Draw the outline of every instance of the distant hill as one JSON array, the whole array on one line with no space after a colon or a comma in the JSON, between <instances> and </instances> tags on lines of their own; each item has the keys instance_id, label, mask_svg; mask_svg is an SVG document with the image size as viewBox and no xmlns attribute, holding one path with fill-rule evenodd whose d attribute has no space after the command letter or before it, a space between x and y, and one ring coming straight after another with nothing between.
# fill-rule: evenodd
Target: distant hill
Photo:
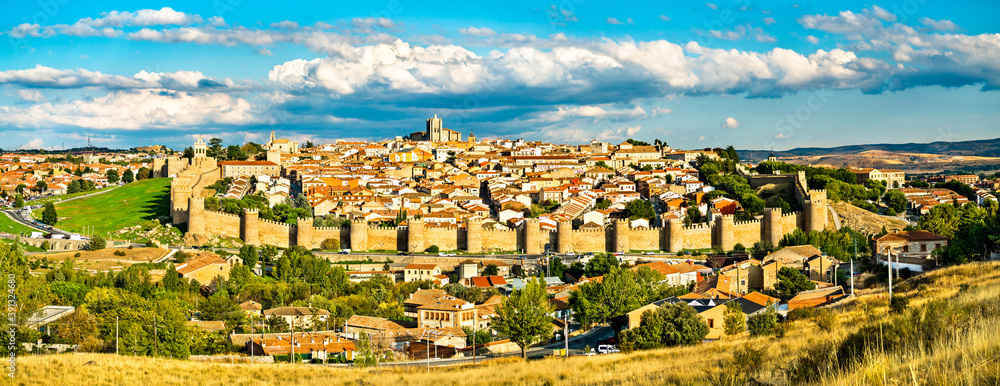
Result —
<instances>
[{"instance_id":1,"label":"distant hill","mask_svg":"<svg viewBox=\"0 0 1000 386\"><path fill-rule=\"evenodd\" d=\"M791 149L786 151L774 151L775 156L782 157L813 156L844 154L850 154L874 150L879 150L893 152L967 156L1000 157L1000 138L992 139L954 142L941 141L928 143L884 144L874 144L852 145L827 148L812 147ZM738 150L741 159L748 158L752 152L755 159L767 157L769 150Z\"/></svg>"}]
</instances>

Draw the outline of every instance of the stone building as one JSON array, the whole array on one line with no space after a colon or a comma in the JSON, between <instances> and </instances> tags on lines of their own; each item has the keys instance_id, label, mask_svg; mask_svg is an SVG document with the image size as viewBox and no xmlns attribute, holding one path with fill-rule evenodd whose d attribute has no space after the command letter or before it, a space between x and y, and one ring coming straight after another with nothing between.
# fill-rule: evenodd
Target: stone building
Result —
<instances>
[{"instance_id":1,"label":"stone building","mask_svg":"<svg viewBox=\"0 0 1000 386\"><path fill-rule=\"evenodd\" d=\"M409 137L413 140L423 141L442 142L452 141L461 142L462 138L461 133L443 127L443 121L435 114L433 118L427 119L426 124L426 131L411 133Z\"/></svg>"},{"instance_id":2,"label":"stone building","mask_svg":"<svg viewBox=\"0 0 1000 386\"><path fill-rule=\"evenodd\" d=\"M281 153L290 154L294 154L298 153L298 143L285 139L276 139L274 131L272 131L270 135L269 141L263 146L267 151L275 150Z\"/></svg>"},{"instance_id":3,"label":"stone building","mask_svg":"<svg viewBox=\"0 0 1000 386\"><path fill-rule=\"evenodd\" d=\"M280 175L280 167L275 163L268 161L224 161L218 163L222 170L222 174L223 178L228 177L236 178L240 176L255 176L266 175L276 177Z\"/></svg>"},{"instance_id":4,"label":"stone building","mask_svg":"<svg viewBox=\"0 0 1000 386\"><path fill-rule=\"evenodd\" d=\"M210 253L205 253L182 264L176 267L176 270L180 276L189 280L196 280L203 285L207 285L213 281L216 277L229 278L229 273L231 268L231 264L217 255Z\"/></svg>"},{"instance_id":5,"label":"stone building","mask_svg":"<svg viewBox=\"0 0 1000 386\"><path fill-rule=\"evenodd\" d=\"M948 244L948 238L928 231L917 230L915 231L902 231L884 235L875 239L875 250L878 255L886 255L890 249L893 255L900 255L904 257L917 258L930 258L933 251Z\"/></svg>"}]
</instances>

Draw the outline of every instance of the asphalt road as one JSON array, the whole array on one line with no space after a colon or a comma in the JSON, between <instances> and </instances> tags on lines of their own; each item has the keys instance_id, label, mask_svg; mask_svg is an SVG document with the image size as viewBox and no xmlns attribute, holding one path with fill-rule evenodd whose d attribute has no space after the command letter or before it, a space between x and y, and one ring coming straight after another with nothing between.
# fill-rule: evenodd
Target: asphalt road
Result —
<instances>
[{"instance_id":1,"label":"asphalt road","mask_svg":"<svg viewBox=\"0 0 1000 386\"><path fill-rule=\"evenodd\" d=\"M8 213L15 221L30 228L36 229L46 233L60 234L68 236L72 233L53 227L50 230L48 226L39 226L34 224L34 219L23 213L30 212L30 210L18 209L4 209L2 212ZM117 188L112 188L79 196L64 200L58 202L66 202L91 196L101 194L115 190ZM48 197L37 197L26 201L26 205L31 206L34 200Z\"/></svg>"},{"instance_id":2,"label":"asphalt road","mask_svg":"<svg viewBox=\"0 0 1000 386\"><path fill-rule=\"evenodd\" d=\"M380 367L402 367L411 368L452 366L464 364L470 364L494 358L517 356L521 355L520 351L495 355L463 358L436 359L424 360L389 362L380 364ZM579 336L570 338L570 355L582 355L585 347L595 348L597 341L613 336L613 329L607 326L601 326ZM564 342L559 342L550 345L532 348L527 351L528 358L541 356L546 357L552 356L555 350L564 348ZM352 367L348 364L332 364L328 366L345 367Z\"/></svg>"}]
</instances>

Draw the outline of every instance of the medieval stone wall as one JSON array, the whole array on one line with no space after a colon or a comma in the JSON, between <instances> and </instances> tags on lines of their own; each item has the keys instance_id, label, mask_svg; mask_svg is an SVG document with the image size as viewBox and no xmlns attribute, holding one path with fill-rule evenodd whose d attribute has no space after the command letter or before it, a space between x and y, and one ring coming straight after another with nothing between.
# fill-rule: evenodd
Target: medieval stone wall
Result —
<instances>
[{"instance_id":1,"label":"medieval stone wall","mask_svg":"<svg viewBox=\"0 0 1000 386\"><path fill-rule=\"evenodd\" d=\"M271 245L286 248L292 245L291 240L292 227L290 225L273 221L261 219L258 226L259 234L258 238L263 245Z\"/></svg>"},{"instance_id":2,"label":"medieval stone wall","mask_svg":"<svg viewBox=\"0 0 1000 386\"><path fill-rule=\"evenodd\" d=\"M450 251L459 249L459 233L457 228L438 228L425 228L424 231L425 243L426 247L436 244L441 251Z\"/></svg>"}]
</instances>

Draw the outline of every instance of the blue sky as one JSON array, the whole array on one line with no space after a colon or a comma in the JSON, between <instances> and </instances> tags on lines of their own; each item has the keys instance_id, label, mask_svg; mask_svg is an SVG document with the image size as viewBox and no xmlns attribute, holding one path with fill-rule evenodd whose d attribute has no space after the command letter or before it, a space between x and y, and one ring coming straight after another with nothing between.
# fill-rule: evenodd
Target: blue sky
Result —
<instances>
[{"instance_id":1,"label":"blue sky","mask_svg":"<svg viewBox=\"0 0 1000 386\"><path fill-rule=\"evenodd\" d=\"M383 139L424 129L424 119L437 113L449 128L478 135L581 144L595 138L616 143L626 138L663 139L676 148L696 148L731 145L745 149L774 149L866 143L952 141L998 137L1000 112L1000 3L923 0L884 2L601 2L586 0L547 2L425 2L413 0L311 4L286 1L221 0L180 2L43 0L8 4L0 19L0 149L85 146L88 136L95 144L122 149L152 143L178 148L189 145L197 135L220 137L228 143L265 142L269 131L294 140Z\"/></svg>"}]
</instances>

